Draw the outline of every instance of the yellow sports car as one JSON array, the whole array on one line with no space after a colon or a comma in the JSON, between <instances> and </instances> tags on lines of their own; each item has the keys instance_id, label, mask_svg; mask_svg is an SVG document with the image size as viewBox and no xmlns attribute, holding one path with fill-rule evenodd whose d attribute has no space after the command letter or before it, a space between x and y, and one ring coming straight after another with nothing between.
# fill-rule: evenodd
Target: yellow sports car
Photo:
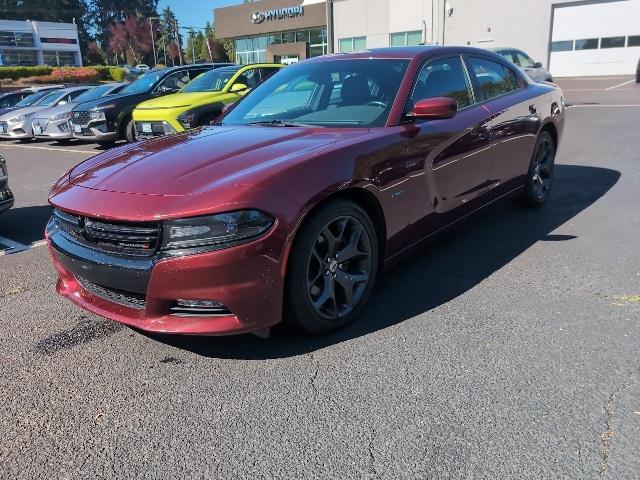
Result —
<instances>
[{"instance_id":1,"label":"yellow sports car","mask_svg":"<svg viewBox=\"0 0 640 480\"><path fill-rule=\"evenodd\" d=\"M136 138L141 139L149 138L187 130L198 126L207 125L218 117L225 105L234 103L258 84L284 66L280 64L266 63L262 64L241 65L219 68L203 73L185 86L177 93L153 99L140 103L133 112L133 119L135 123Z\"/></svg>"}]
</instances>

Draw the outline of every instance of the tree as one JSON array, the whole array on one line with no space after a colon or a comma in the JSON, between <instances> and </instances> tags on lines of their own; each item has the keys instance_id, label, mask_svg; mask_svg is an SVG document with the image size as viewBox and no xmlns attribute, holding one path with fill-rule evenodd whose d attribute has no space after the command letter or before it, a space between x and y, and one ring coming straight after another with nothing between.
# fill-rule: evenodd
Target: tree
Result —
<instances>
[{"instance_id":1,"label":"tree","mask_svg":"<svg viewBox=\"0 0 640 480\"><path fill-rule=\"evenodd\" d=\"M142 62L146 54L152 51L151 34L148 23L143 19L131 15L125 19L124 23L114 23L109 29L109 43L108 52L117 56L121 55L131 59L131 63L137 64Z\"/></svg>"},{"instance_id":2,"label":"tree","mask_svg":"<svg viewBox=\"0 0 640 480\"><path fill-rule=\"evenodd\" d=\"M98 44L94 41L89 43L85 51L84 55L86 63L96 65L94 64L104 65L106 62L106 54Z\"/></svg>"},{"instance_id":3,"label":"tree","mask_svg":"<svg viewBox=\"0 0 640 480\"><path fill-rule=\"evenodd\" d=\"M178 43L182 47L184 43L180 34L179 31L177 19L170 7L167 7L162 11L159 32L159 36L157 44L162 53L158 58L164 58L166 52L167 62L171 61L174 64L181 59L181 52L178 47ZM171 48L168 45L173 44Z\"/></svg>"},{"instance_id":4,"label":"tree","mask_svg":"<svg viewBox=\"0 0 640 480\"><path fill-rule=\"evenodd\" d=\"M207 22L204 29L203 42L200 57L213 62L226 62L230 61L226 51L222 42L215 37L215 33L209 21Z\"/></svg>"}]
</instances>

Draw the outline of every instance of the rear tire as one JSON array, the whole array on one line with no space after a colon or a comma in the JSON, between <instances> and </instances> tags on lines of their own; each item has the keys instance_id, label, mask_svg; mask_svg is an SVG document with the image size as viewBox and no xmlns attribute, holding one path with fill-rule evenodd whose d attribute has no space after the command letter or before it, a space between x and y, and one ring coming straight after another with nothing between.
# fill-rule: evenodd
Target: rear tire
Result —
<instances>
[{"instance_id":1,"label":"rear tire","mask_svg":"<svg viewBox=\"0 0 640 480\"><path fill-rule=\"evenodd\" d=\"M292 326L311 334L325 334L346 326L358 317L368 302L377 277L379 246L375 228L370 218L362 208L353 202L340 200L325 204L307 218L296 238L289 256L289 265L285 291L286 319Z\"/></svg>"},{"instance_id":2,"label":"rear tire","mask_svg":"<svg viewBox=\"0 0 640 480\"><path fill-rule=\"evenodd\" d=\"M546 200L552 187L554 170L556 149L552 136L549 132L545 131L540 133L535 145L534 151L527 175L526 179L525 190L516 200L520 203L526 206L541 206Z\"/></svg>"}]
</instances>

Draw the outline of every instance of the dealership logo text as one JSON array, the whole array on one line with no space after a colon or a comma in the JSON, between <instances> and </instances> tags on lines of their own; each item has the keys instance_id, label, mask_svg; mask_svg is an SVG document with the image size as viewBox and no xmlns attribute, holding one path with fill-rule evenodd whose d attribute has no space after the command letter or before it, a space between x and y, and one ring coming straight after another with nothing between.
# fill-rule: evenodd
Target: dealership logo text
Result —
<instances>
[{"instance_id":1,"label":"dealership logo text","mask_svg":"<svg viewBox=\"0 0 640 480\"><path fill-rule=\"evenodd\" d=\"M269 21L296 17L304 15L304 11L303 6L295 6L297 7L292 7L277 9L270 10L262 12L263 11L257 11L252 14L251 20L254 24L258 24L264 22L265 20Z\"/></svg>"}]
</instances>

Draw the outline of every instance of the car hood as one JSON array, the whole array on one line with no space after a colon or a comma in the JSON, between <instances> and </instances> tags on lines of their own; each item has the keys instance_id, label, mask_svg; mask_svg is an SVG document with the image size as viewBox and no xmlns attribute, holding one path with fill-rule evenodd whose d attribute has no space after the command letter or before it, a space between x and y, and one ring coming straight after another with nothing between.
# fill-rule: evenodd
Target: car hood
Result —
<instances>
[{"instance_id":1,"label":"car hood","mask_svg":"<svg viewBox=\"0 0 640 480\"><path fill-rule=\"evenodd\" d=\"M213 191L223 187L231 187L256 183L261 176L268 176L271 170L286 168L288 162L308 158L318 153L322 149L335 143L367 134L368 129L331 129L271 127L226 127L220 126L201 129L183 134L164 137L115 149L92 158L74 168L70 173L69 180L71 184L94 190L122 193L167 196L178 196L193 195Z\"/></svg>"},{"instance_id":2,"label":"car hood","mask_svg":"<svg viewBox=\"0 0 640 480\"><path fill-rule=\"evenodd\" d=\"M75 104L72 103L68 104L60 105L44 109L37 114L37 118L48 118L52 116L68 112L70 112Z\"/></svg>"},{"instance_id":3,"label":"car hood","mask_svg":"<svg viewBox=\"0 0 640 480\"><path fill-rule=\"evenodd\" d=\"M136 108L140 110L165 109L169 109L189 106L204 101L213 99L222 92L189 92L187 93L178 93L152 99L139 104Z\"/></svg>"},{"instance_id":4,"label":"car hood","mask_svg":"<svg viewBox=\"0 0 640 480\"><path fill-rule=\"evenodd\" d=\"M13 118L23 115L38 111L47 108L43 106L33 106L29 107L22 107L9 112L1 116L0 115L0 120L6 121Z\"/></svg>"},{"instance_id":5,"label":"car hood","mask_svg":"<svg viewBox=\"0 0 640 480\"><path fill-rule=\"evenodd\" d=\"M146 92L139 92L135 93L120 93L112 95L108 95L94 100L80 103L75 105L74 111L88 111L92 109L96 109L115 103L124 105L138 102L146 98L149 98L150 93Z\"/></svg>"}]
</instances>

